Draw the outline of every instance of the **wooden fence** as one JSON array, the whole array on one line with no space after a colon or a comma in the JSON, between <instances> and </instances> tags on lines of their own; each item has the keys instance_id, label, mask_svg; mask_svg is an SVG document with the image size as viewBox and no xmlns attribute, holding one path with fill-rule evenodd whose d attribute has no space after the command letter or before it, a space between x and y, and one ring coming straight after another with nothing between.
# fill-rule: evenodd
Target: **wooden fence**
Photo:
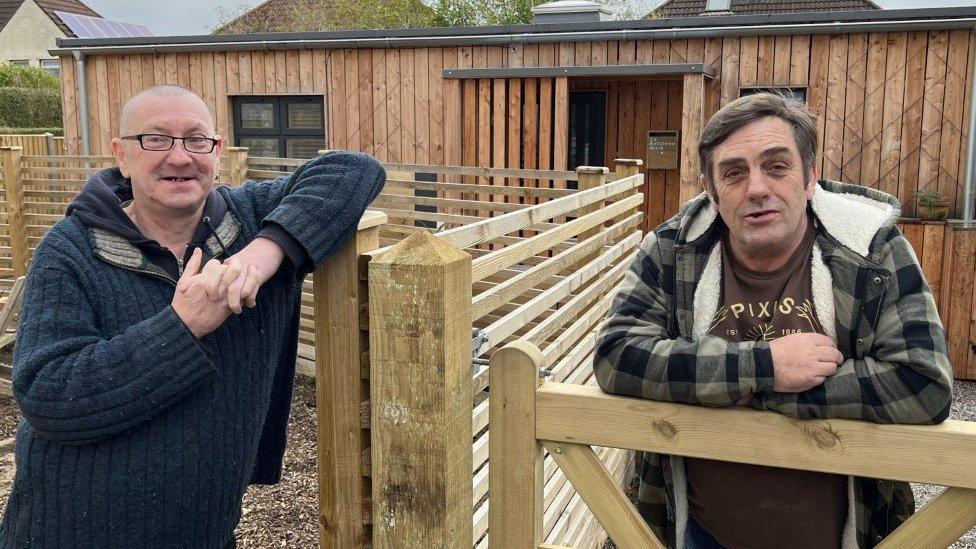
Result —
<instances>
[{"instance_id":1,"label":"wooden fence","mask_svg":"<svg viewBox=\"0 0 976 549\"><path fill-rule=\"evenodd\" d=\"M592 374L586 359L593 344L593 330L608 309L612 292L640 241L640 161L618 161L613 177L606 168L582 168L578 173L405 166L387 166L391 174L434 173L441 179L476 177L519 181L519 186L475 188L463 183L440 183L440 193L458 193L462 198L428 198L415 203L416 195L396 194L396 190L426 188L432 183L393 176L392 192L375 204L389 217L405 222L384 224L362 231L330 264L334 269L315 274L316 367L320 450L320 527L322 547L355 547L371 541L376 547L488 546L489 485L488 354L518 336L542 343L553 358L562 357L557 376L570 383L584 382ZM563 476L552 467L548 493L548 536L565 543L586 527L586 535L595 540L605 535L588 514ZM575 180L579 189L546 195L534 181ZM627 468L622 455L606 462L622 480ZM473 201L464 196L500 195L501 200ZM429 231L418 224L438 223ZM497 215L479 217L481 210Z\"/></svg>"},{"instance_id":2,"label":"wooden fence","mask_svg":"<svg viewBox=\"0 0 976 549\"><path fill-rule=\"evenodd\" d=\"M65 154L64 145L64 137L56 136L49 134L0 134L0 146L18 146L23 148L23 154L30 155L61 155Z\"/></svg>"},{"instance_id":3,"label":"wooden fence","mask_svg":"<svg viewBox=\"0 0 976 549\"><path fill-rule=\"evenodd\" d=\"M550 363L533 343L518 340L492 356L490 370L494 402L489 413L493 431L489 454L496 476L492 476L491 546L516 549L555 548L543 537L544 511L541 489L544 483L543 454L551 456L620 549L664 548L664 544L645 523L598 458L591 445L822 472L943 485L949 488L888 536L878 547L948 547L976 524L976 477L972 473L972 457L976 451L976 423L950 420L938 426L895 426L848 420L799 420L782 415L737 407L717 409L606 395L598 387L549 382L539 385L539 371Z\"/></svg>"}]
</instances>

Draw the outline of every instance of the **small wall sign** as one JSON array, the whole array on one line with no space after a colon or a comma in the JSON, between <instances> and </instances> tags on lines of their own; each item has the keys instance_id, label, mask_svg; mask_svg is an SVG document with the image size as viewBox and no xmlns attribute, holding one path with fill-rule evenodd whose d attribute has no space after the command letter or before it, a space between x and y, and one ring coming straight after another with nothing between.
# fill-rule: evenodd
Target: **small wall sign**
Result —
<instances>
[{"instance_id":1,"label":"small wall sign","mask_svg":"<svg viewBox=\"0 0 976 549\"><path fill-rule=\"evenodd\" d=\"M648 132L647 145L647 158L646 165L647 169L677 169L679 161L680 137L680 130L658 130Z\"/></svg>"}]
</instances>

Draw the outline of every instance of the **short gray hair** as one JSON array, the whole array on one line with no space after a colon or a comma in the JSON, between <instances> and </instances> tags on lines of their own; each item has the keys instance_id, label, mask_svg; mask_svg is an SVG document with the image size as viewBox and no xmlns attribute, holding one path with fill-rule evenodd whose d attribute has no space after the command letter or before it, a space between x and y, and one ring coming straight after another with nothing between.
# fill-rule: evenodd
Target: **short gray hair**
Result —
<instances>
[{"instance_id":1,"label":"short gray hair","mask_svg":"<svg viewBox=\"0 0 976 549\"><path fill-rule=\"evenodd\" d=\"M698 148L701 170L707 181L714 196L713 152L716 147L723 142L734 132L742 127L759 119L772 116L783 120L792 127L794 137L801 158L805 173L815 162L818 138L816 117L800 100L775 93L764 92L742 97L731 102L719 110L708 122L703 130Z\"/></svg>"}]
</instances>

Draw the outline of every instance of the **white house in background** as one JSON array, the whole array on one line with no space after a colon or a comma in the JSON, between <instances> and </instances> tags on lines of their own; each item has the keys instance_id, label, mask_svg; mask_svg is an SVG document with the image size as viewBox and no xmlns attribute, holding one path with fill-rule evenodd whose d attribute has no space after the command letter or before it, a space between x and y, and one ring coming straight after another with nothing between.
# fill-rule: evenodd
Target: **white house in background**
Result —
<instances>
[{"instance_id":1,"label":"white house in background","mask_svg":"<svg viewBox=\"0 0 976 549\"><path fill-rule=\"evenodd\" d=\"M38 66L55 75L60 75L60 63L58 58L50 55L49 50L56 47L56 38L110 38L132 36L150 36L148 29L143 26L103 19L99 14L79 0L0 0L0 62L24 66Z\"/></svg>"}]
</instances>

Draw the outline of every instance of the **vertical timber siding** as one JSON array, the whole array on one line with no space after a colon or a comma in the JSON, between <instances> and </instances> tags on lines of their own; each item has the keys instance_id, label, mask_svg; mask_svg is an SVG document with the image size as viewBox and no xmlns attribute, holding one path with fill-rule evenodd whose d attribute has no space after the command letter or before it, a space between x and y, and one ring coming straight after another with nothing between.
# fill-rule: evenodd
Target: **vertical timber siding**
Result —
<instances>
[{"instance_id":1,"label":"vertical timber siding","mask_svg":"<svg viewBox=\"0 0 976 549\"><path fill-rule=\"evenodd\" d=\"M949 195L954 217L962 211L970 86L976 41L969 30L678 39L673 40L569 43L498 46L173 53L87 56L91 154L108 154L122 104L141 88L159 83L183 84L201 95L214 111L220 133L232 142L231 96L303 94L326 96L328 146L366 151L385 161L563 169L566 161L566 93L571 90L598 89L607 91L606 158L645 156L646 132L651 129L681 129L683 86L681 79L538 79L455 81L442 79L444 68L613 65L660 63L706 63L717 76L705 81L705 117L738 96L742 86L805 86L810 107L817 113L822 138L818 166L823 176L863 184L900 197L905 216L914 216L914 193L918 188L935 187ZM657 170L647 173L647 226L653 226L678 210L679 170ZM80 125L74 59L62 56L66 153L80 153Z\"/></svg>"}]
</instances>

